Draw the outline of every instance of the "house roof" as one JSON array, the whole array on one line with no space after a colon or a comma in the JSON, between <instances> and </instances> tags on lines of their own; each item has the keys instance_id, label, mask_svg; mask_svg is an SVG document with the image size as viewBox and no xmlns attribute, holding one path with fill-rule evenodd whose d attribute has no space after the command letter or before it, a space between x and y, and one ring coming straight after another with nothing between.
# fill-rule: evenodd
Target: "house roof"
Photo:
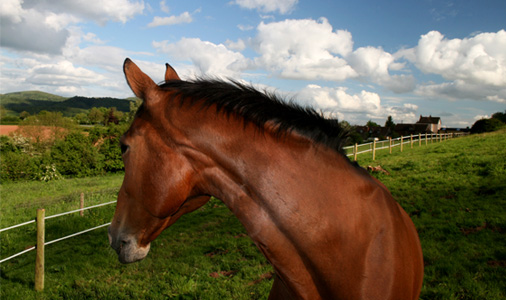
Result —
<instances>
[{"instance_id":1,"label":"house roof","mask_svg":"<svg viewBox=\"0 0 506 300\"><path fill-rule=\"evenodd\" d=\"M431 117L433 116L424 117L420 115L420 117L419 121L416 122L419 124L438 124L440 121L441 120L440 117Z\"/></svg>"}]
</instances>

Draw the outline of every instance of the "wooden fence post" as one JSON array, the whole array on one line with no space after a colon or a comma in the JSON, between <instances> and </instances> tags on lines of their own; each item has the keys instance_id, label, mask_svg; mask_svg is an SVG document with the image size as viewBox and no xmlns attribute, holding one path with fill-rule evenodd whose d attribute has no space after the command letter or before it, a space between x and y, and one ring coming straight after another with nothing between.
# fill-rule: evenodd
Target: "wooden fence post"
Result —
<instances>
[{"instance_id":1,"label":"wooden fence post","mask_svg":"<svg viewBox=\"0 0 506 300\"><path fill-rule=\"evenodd\" d=\"M400 139L400 151L403 152L403 136L401 136Z\"/></svg>"},{"instance_id":2,"label":"wooden fence post","mask_svg":"<svg viewBox=\"0 0 506 300\"><path fill-rule=\"evenodd\" d=\"M355 143L354 148L354 161L357 161L357 157L358 153L357 154L358 150L358 143Z\"/></svg>"},{"instance_id":3,"label":"wooden fence post","mask_svg":"<svg viewBox=\"0 0 506 300\"><path fill-rule=\"evenodd\" d=\"M391 155L392 151L392 139L393 138L389 137L389 152Z\"/></svg>"},{"instance_id":4,"label":"wooden fence post","mask_svg":"<svg viewBox=\"0 0 506 300\"><path fill-rule=\"evenodd\" d=\"M37 228L37 238L36 251L35 274L35 291L42 291L44 288L44 254L45 232L45 224L44 220L45 216L45 209L37 209L37 216L36 220Z\"/></svg>"},{"instance_id":5,"label":"wooden fence post","mask_svg":"<svg viewBox=\"0 0 506 300\"><path fill-rule=\"evenodd\" d=\"M410 134L410 148L413 148L413 134Z\"/></svg>"},{"instance_id":6,"label":"wooden fence post","mask_svg":"<svg viewBox=\"0 0 506 300\"><path fill-rule=\"evenodd\" d=\"M81 211L80 212L80 216L82 217L84 212L83 207L84 209L84 194L83 191L80 195L80 207Z\"/></svg>"},{"instance_id":7,"label":"wooden fence post","mask_svg":"<svg viewBox=\"0 0 506 300\"><path fill-rule=\"evenodd\" d=\"M428 141L428 133L425 133L425 144L427 147Z\"/></svg>"},{"instance_id":8,"label":"wooden fence post","mask_svg":"<svg viewBox=\"0 0 506 300\"><path fill-rule=\"evenodd\" d=\"M374 162L375 158L376 144L376 139L374 139L373 142L373 157L372 159Z\"/></svg>"}]
</instances>

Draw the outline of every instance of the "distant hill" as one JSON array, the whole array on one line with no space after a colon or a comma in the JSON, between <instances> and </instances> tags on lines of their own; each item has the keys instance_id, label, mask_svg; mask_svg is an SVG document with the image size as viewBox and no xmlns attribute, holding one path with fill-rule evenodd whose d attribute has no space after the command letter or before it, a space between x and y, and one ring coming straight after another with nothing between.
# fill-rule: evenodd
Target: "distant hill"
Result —
<instances>
[{"instance_id":1,"label":"distant hill","mask_svg":"<svg viewBox=\"0 0 506 300\"><path fill-rule=\"evenodd\" d=\"M0 104L7 110L17 115L25 110L31 114L36 114L43 110L52 111L59 111L68 117L95 107L104 107L108 108L112 107L116 107L117 110L127 112L129 111L129 103L134 100L130 99L122 99L105 97L105 98L84 97L78 96L68 98L47 93L38 91L27 91L23 92L8 93L0 95Z\"/></svg>"},{"instance_id":2,"label":"distant hill","mask_svg":"<svg viewBox=\"0 0 506 300\"><path fill-rule=\"evenodd\" d=\"M17 102L21 102L29 100L41 101L45 101L60 102L65 100L68 98L64 97L39 91L26 91L22 92L16 92L4 94L0 94L0 100L2 101L2 105L5 103L9 103L14 101Z\"/></svg>"}]
</instances>

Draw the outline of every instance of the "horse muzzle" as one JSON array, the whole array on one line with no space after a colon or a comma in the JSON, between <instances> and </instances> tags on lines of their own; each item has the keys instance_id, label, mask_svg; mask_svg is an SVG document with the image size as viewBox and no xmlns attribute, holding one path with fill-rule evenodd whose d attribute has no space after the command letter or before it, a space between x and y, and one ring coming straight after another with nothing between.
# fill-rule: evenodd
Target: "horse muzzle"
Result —
<instances>
[{"instance_id":1,"label":"horse muzzle","mask_svg":"<svg viewBox=\"0 0 506 300\"><path fill-rule=\"evenodd\" d=\"M139 246L138 242L135 236L130 235L118 234L114 234L110 225L108 231L109 242L111 246L116 252L118 256L119 261L124 264L131 263L144 259L147 255L150 249L150 244L143 247Z\"/></svg>"}]
</instances>

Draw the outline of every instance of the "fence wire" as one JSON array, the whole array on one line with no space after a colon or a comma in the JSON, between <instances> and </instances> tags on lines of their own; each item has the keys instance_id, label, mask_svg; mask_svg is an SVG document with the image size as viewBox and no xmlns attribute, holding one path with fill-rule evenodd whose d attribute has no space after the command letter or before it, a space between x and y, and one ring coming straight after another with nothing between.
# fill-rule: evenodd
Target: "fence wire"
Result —
<instances>
[{"instance_id":1,"label":"fence wire","mask_svg":"<svg viewBox=\"0 0 506 300\"><path fill-rule=\"evenodd\" d=\"M104 224L88 229L60 238L44 243L44 245L48 245L86 233L100 228L105 227L111 224L111 222ZM86 210L116 203L116 201L112 201L110 202L104 203L83 208L71 211L44 217L45 220L62 216ZM0 263L2 263L21 255L37 248L34 246L29 248L8 257L0 260ZM0 232L31 224L36 222L36 220L32 220L30 221L11 226L6 228L0 229Z\"/></svg>"}]
</instances>

